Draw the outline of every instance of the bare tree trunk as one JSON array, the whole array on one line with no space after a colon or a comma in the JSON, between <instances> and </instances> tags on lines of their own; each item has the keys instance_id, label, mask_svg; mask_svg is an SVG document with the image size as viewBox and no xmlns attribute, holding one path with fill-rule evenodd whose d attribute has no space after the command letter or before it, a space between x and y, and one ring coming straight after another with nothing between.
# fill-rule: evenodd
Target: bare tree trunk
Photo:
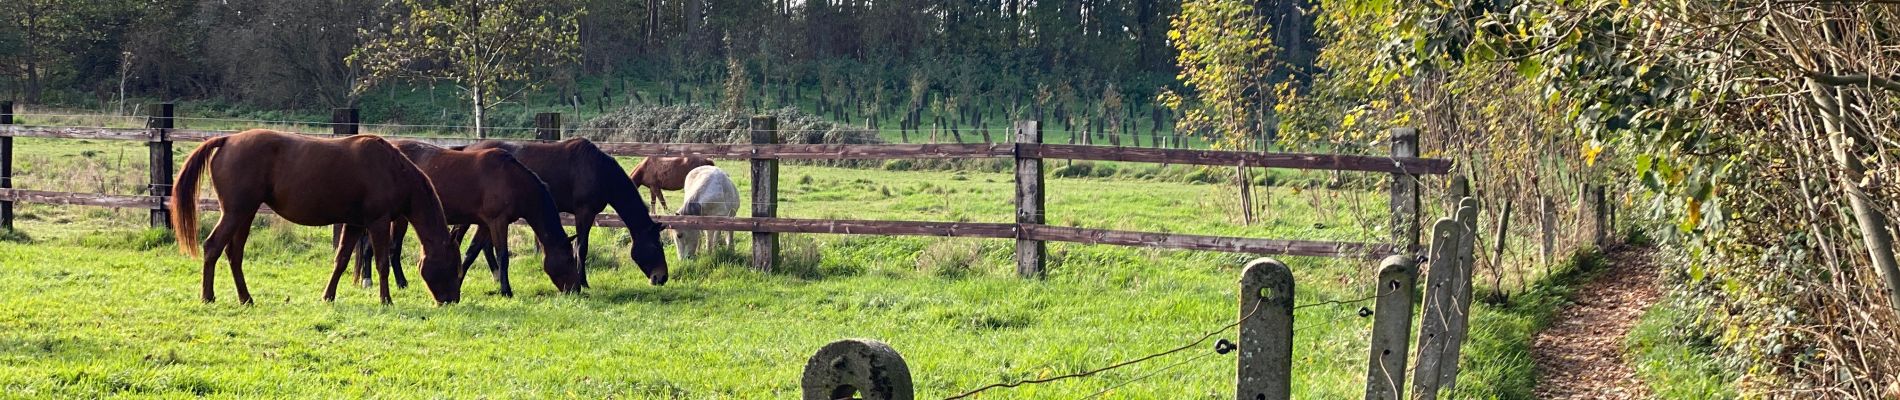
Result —
<instances>
[{"instance_id":1,"label":"bare tree trunk","mask_svg":"<svg viewBox=\"0 0 1900 400\"><path fill-rule=\"evenodd\" d=\"M1866 168L1850 148L1852 144L1848 135L1842 113L1841 95L1838 89L1810 78L1808 82L1811 97L1821 111L1823 124L1834 158L1844 172L1840 184L1847 197L1873 264L1885 278L1892 309L1900 312L1900 264L1896 263L1886 216L1874 207L1872 199L1858 184L1864 176Z\"/></svg>"},{"instance_id":2,"label":"bare tree trunk","mask_svg":"<svg viewBox=\"0 0 1900 400\"><path fill-rule=\"evenodd\" d=\"M483 128L485 117L485 95L482 84L476 83L473 89L473 127L477 138L486 139L487 137Z\"/></svg>"}]
</instances>

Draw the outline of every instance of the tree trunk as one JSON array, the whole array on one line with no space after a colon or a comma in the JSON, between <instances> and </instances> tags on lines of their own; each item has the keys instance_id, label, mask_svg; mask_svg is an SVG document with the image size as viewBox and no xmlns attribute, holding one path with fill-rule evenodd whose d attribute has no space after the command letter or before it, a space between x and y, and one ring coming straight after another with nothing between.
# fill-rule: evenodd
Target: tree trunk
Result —
<instances>
[{"instance_id":1,"label":"tree trunk","mask_svg":"<svg viewBox=\"0 0 1900 400\"><path fill-rule=\"evenodd\" d=\"M1842 114L1841 96L1837 89L1810 78L1808 82L1810 96L1821 112L1823 125L1835 160L1843 171L1840 185L1847 195L1852 211L1861 231L1863 241L1869 252L1873 264L1884 277L1893 311L1900 312L1900 264L1896 263L1886 216L1874 208L1873 199L1857 185L1864 177L1866 168L1851 149L1852 145Z\"/></svg>"},{"instance_id":2,"label":"tree trunk","mask_svg":"<svg viewBox=\"0 0 1900 400\"><path fill-rule=\"evenodd\" d=\"M476 82L472 95L473 105L473 126L477 138L486 139L487 137L483 128L485 117L485 95L482 85Z\"/></svg>"}]
</instances>

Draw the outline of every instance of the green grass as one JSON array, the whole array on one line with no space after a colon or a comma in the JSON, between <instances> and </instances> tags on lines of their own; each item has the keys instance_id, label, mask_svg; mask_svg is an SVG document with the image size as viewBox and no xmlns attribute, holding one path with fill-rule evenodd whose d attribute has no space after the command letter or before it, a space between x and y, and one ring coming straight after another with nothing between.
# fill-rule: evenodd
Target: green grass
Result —
<instances>
[{"instance_id":1,"label":"green grass","mask_svg":"<svg viewBox=\"0 0 1900 400\"><path fill-rule=\"evenodd\" d=\"M1714 399L1738 398L1733 386L1738 377L1731 369L1723 367L1713 356L1719 352L1711 337L1694 331L1696 314L1678 299L1666 298L1649 309L1630 334L1627 345L1634 357L1634 365L1638 375L1659 398L1682 399Z\"/></svg>"},{"instance_id":2,"label":"green grass","mask_svg":"<svg viewBox=\"0 0 1900 400\"><path fill-rule=\"evenodd\" d=\"M292 226L274 218L261 218L247 252L247 276L259 305L235 305L226 266L219 265L216 286L222 302L207 305L197 302L199 262L177 254L168 233L144 229L144 211L21 204L20 240L0 242L1 283L11 294L0 298L0 390L28 397L89 397L119 395L246 397L421 396L699 398L784 398L794 396L804 359L828 341L857 337L886 340L907 356L922 397L943 396L990 383L1076 372L1177 346L1234 318L1234 280L1247 256L1052 243L1051 273L1043 282L1013 278L1009 241L902 237L788 235L785 268L769 275L744 268L744 247L689 263L677 263L669 286L652 288L616 247L625 233L608 231L596 244L595 287L582 296L557 295L528 253L514 260L518 298L499 298L487 273L471 272L462 304L436 308L419 287L398 291L395 306L377 306L372 290L347 287L333 305L317 300L329 266L328 229ZM1377 193L1275 187L1262 197L1277 209L1260 224L1237 224L1232 188L1214 185L1090 178L1051 180L1048 205L1052 224L1240 236L1373 241L1378 218L1348 213L1357 202L1372 216L1385 208ZM790 165L782 167L781 215L792 217L1009 222L1013 184L1007 173L891 171ZM1337 398L1360 393L1369 320L1356 316L1359 304L1308 307L1296 313L1296 397ZM1230 397L1234 368L1230 356L1210 355L1111 391L1111 398ZM1298 303L1360 298L1370 290L1372 262L1289 257L1300 283ZM1081 398L1207 351L1198 350L1090 378L1000 391L990 398ZM84 151L140 150L140 146L20 139L22 153L81 165L98 160ZM24 188L88 191L40 185L71 181L68 169L38 168L21 177ZM141 168L100 168L121 174L138 183ZM728 165L742 186L749 185L740 165Z\"/></svg>"}]
</instances>

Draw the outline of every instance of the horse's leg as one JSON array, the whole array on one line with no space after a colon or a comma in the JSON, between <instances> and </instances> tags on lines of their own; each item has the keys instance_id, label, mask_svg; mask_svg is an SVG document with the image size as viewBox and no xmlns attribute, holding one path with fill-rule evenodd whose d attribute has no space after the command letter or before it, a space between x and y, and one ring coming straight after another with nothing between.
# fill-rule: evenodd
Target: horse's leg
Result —
<instances>
[{"instance_id":1,"label":"horse's leg","mask_svg":"<svg viewBox=\"0 0 1900 400\"><path fill-rule=\"evenodd\" d=\"M373 248L373 255L378 271L380 297L382 304L387 305L393 304L390 288L390 250L389 252L391 234L388 229L382 229L388 226L389 222L373 222L370 229L366 229L371 244Z\"/></svg>"},{"instance_id":2,"label":"horse's leg","mask_svg":"<svg viewBox=\"0 0 1900 400\"><path fill-rule=\"evenodd\" d=\"M509 265L511 261L511 255L508 250L508 230L506 224L495 224L499 229L486 226L480 229L490 235L492 254L489 259L494 269L494 276L499 286L501 295L508 298L513 296L512 288L509 278Z\"/></svg>"},{"instance_id":3,"label":"horse's leg","mask_svg":"<svg viewBox=\"0 0 1900 400\"><path fill-rule=\"evenodd\" d=\"M203 243L204 247L202 251L203 259L202 273L201 300L206 303L215 302L214 286L215 264L224 250L229 239L234 213L225 213L210 235Z\"/></svg>"},{"instance_id":4,"label":"horse's leg","mask_svg":"<svg viewBox=\"0 0 1900 400\"><path fill-rule=\"evenodd\" d=\"M366 236L363 236L351 246L356 251L356 276L363 288L371 287L374 283L371 268L373 259L371 253L371 246Z\"/></svg>"},{"instance_id":5,"label":"horse's leg","mask_svg":"<svg viewBox=\"0 0 1900 400\"><path fill-rule=\"evenodd\" d=\"M580 279L578 284L583 288L591 287L587 275L587 262L589 242L589 232L594 223L595 218L598 211L589 211L582 213L575 213L575 220L576 233L574 247L576 252L577 264Z\"/></svg>"},{"instance_id":6,"label":"horse's leg","mask_svg":"<svg viewBox=\"0 0 1900 400\"><path fill-rule=\"evenodd\" d=\"M407 280L401 269L402 261L403 239L408 229L408 223L405 219L397 218L390 225L391 242L390 243L390 268L393 273L397 288L407 288Z\"/></svg>"},{"instance_id":7,"label":"horse's leg","mask_svg":"<svg viewBox=\"0 0 1900 400\"><path fill-rule=\"evenodd\" d=\"M323 294L323 300L327 302L334 301L338 285L341 278L350 264L352 257L356 252L355 246L338 246L333 273ZM338 234L338 243L353 243L360 242L365 233L362 227L344 226Z\"/></svg>"},{"instance_id":8,"label":"horse's leg","mask_svg":"<svg viewBox=\"0 0 1900 400\"><path fill-rule=\"evenodd\" d=\"M255 217L255 211L234 210L225 214L231 224L231 229L225 245L225 250L239 301L243 304L253 304L253 299L249 292L242 268L245 246L251 231L251 225ZM219 225L223 228L223 220Z\"/></svg>"}]
</instances>

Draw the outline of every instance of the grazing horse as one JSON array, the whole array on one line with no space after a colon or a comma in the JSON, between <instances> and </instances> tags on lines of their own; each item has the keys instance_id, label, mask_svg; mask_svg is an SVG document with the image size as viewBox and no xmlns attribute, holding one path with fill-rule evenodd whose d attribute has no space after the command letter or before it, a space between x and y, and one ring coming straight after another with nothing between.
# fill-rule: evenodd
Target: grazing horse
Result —
<instances>
[{"instance_id":1,"label":"grazing horse","mask_svg":"<svg viewBox=\"0 0 1900 400\"><path fill-rule=\"evenodd\" d=\"M509 278L508 225L517 220L526 220L533 231L537 241L546 250L542 267L557 288L564 292L578 292L580 288L576 257L568 240L553 198L540 178L506 151L498 149L458 151L415 140L392 140L393 144L429 177L440 197L448 224L473 224L478 226L476 234L489 240L493 245L492 251L485 252L502 296L511 297L513 293ZM399 219L390 227L395 243L400 243L407 229L406 222ZM401 249L398 245L391 257L398 277L402 276L400 271ZM476 255L471 252L463 257L472 261ZM366 276L366 272L359 268L359 276Z\"/></svg>"},{"instance_id":2,"label":"grazing horse","mask_svg":"<svg viewBox=\"0 0 1900 400\"><path fill-rule=\"evenodd\" d=\"M197 195L199 179L209 163L223 216L204 244L201 300L214 302L213 277L219 253L228 254L232 276L240 302L252 303L241 267L244 247L259 206L268 205L272 211L290 222L310 226L345 224L341 243L354 243L367 234L374 248L381 279L381 301L390 304L389 280L391 238L386 226L398 218L414 224L423 249L418 271L439 304L459 301L461 284L460 261L448 229L441 204L428 178L398 150L380 137L367 135L333 139L318 139L266 130L251 130L205 141L188 156L172 189L172 225L182 251L197 256ZM345 248L338 252L333 274L322 298L333 301L338 279L348 263L351 251Z\"/></svg>"},{"instance_id":3,"label":"grazing horse","mask_svg":"<svg viewBox=\"0 0 1900 400\"><path fill-rule=\"evenodd\" d=\"M681 190L685 187L688 173L699 167L715 165L712 161L702 157L689 156L687 157L649 157L644 159L634 167L629 176L633 183L650 189L650 196L661 209L669 208L664 199L662 190Z\"/></svg>"},{"instance_id":4,"label":"grazing horse","mask_svg":"<svg viewBox=\"0 0 1900 400\"><path fill-rule=\"evenodd\" d=\"M715 166L702 166L692 170L686 177L684 191L685 203L675 214L682 215L715 216L733 217L739 211L740 197L738 190L725 171ZM692 229L675 228L676 240L682 260L695 258L703 238L707 248L711 249L720 243L719 237L723 236L723 247L730 247L732 243L731 231L703 231Z\"/></svg>"},{"instance_id":5,"label":"grazing horse","mask_svg":"<svg viewBox=\"0 0 1900 400\"><path fill-rule=\"evenodd\" d=\"M633 242L629 256L655 286L663 285L668 279L667 262L660 239L664 226L652 220L647 206L642 200L637 188L616 161L588 140L580 137L552 143L518 143L489 140L466 146L465 150L502 149L511 153L545 182L558 210L574 215L576 231L574 246L577 250L581 287L589 287L586 271L590 232L596 216L610 206L616 210L626 225ZM489 248L488 239L478 235L471 241L469 253Z\"/></svg>"}]
</instances>

